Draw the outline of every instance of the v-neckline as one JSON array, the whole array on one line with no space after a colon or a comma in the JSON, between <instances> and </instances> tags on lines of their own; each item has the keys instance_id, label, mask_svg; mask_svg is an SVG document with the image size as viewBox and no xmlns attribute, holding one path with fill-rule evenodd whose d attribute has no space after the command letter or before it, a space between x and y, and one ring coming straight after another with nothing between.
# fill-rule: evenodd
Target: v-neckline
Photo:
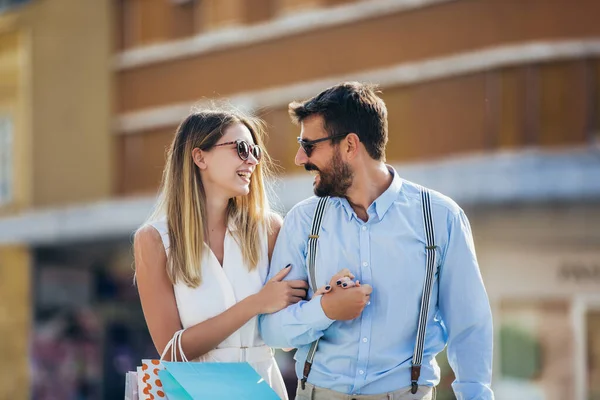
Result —
<instances>
[{"instance_id":1,"label":"v-neckline","mask_svg":"<svg viewBox=\"0 0 600 400\"><path fill-rule=\"evenodd\" d=\"M222 269L220 270L224 270L226 257L226 248L227 240L229 232L229 229L226 229L223 241L223 259L221 263L218 258L219 257L217 257L208 243L205 243L209 253L217 264Z\"/></svg>"}]
</instances>

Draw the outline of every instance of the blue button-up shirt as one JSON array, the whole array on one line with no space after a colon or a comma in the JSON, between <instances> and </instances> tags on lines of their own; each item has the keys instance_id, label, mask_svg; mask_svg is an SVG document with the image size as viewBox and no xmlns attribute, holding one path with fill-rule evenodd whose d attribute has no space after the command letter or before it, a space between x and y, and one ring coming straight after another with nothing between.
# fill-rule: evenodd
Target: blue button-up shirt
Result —
<instances>
[{"instance_id":1,"label":"blue button-up shirt","mask_svg":"<svg viewBox=\"0 0 600 400\"><path fill-rule=\"evenodd\" d=\"M298 303L276 313L259 316L260 333L267 344L277 348L296 347L296 374L300 379L311 341L321 338L308 380L313 385L349 394L379 394L393 391L410 385L410 367L416 340L417 325L426 269L426 244L419 186L402 179L390 168L394 176L391 185L368 209L368 222L360 220L346 199L332 197L325 215L319 237L316 262L318 287L325 286L340 269L348 268L361 283L370 284L374 290L360 317L350 321L332 321L324 314L319 296ZM493 332L491 310L477 262L470 226L466 216L454 201L436 192L431 193L431 203L434 222L437 266L430 305L419 385L438 385L441 373L434 357L448 345L447 355L456 377L453 387L458 399L493 399L491 385ZM273 253L269 279L289 263L292 268L286 279L302 279L308 281L307 262L307 241L318 198L312 197L298 204L287 213Z\"/></svg>"}]
</instances>

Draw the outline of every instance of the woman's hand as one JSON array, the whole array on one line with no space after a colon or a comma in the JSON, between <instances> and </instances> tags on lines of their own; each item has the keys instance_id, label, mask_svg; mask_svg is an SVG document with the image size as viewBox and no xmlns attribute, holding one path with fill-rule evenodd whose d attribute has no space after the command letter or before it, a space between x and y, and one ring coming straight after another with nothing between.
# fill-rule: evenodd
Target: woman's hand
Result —
<instances>
[{"instance_id":1,"label":"woman's hand","mask_svg":"<svg viewBox=\"0 0 600 400\"><path fill-rule=\"evenodd\" d=\"M257 293L255 299L260 314L267 314L274 313L283 309L290 305L305 299L308 286L307 282L300 280L283 281L291 269L291 265L283 269L264 285L260 292Z\"/></svg>"},{"instance_id":2,"label":"woman's hand","mask_svg":"<svg viewBox=\"0 0 600 400\"><path fill-rule=\"evenodd\" d=\"M352 280L356 277L347 269L341 270L332 277L329 285L323 286L316 291L313 296L323 295L331 291L333 284L342 288L358 287L362 286L358 280L354 281Z\"/></svg>"},{"instance_id":3,"label":"woman's hand","mask_svg":"<svg viewBox=\"0 0 600 400\"><path fill-rule=\"evenodd\" d=\"M360 287L360 283L358 280L354 281L355 277L347 268L341 270L333 276L330 282L330 286L336 285L336 286L344 288L355 287Z\"/></svg>"}]
</instances>

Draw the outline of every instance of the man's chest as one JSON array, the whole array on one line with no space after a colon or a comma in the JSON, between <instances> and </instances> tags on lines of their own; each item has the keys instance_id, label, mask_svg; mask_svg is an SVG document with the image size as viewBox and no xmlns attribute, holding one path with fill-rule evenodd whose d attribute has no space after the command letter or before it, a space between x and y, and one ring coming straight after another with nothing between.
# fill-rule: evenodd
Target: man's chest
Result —
<instances>
[{"instance_id":1,"label":"man's chest","mask_svg":"<svg viewBox=\"0 0 600 400\"><path fill-rule=\"evenodd\" d=\"M424 234L416 229L387 226L371 226L366 224L358 226L347 226L336 229L322 229L317 243L316 266L316 275L318 286L326 285L334 274L345 268L349 269L360 282L371 284L375 290L379 287L388 290L403 290L419 292L422 288L426 270L426 255ZM436 262L439 263L439 254Z\"/></svg>"}]
</instances>

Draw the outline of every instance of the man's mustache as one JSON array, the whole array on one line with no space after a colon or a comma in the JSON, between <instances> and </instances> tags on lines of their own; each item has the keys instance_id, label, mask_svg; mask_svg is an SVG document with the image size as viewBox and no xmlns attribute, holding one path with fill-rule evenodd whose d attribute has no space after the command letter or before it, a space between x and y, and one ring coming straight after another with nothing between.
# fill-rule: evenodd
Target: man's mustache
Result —
<instances>
[{"instance_id":1,"label":"man's mustache","mask_svg":"<svg viewBox=\"0 0 600 400\"><path fill-rule=\"evenodd\" d=\"M304 165L305 170L308 171L315 171L320 172L320 170L313 164L308 163Z\"/></svg>"}]
</instances>

